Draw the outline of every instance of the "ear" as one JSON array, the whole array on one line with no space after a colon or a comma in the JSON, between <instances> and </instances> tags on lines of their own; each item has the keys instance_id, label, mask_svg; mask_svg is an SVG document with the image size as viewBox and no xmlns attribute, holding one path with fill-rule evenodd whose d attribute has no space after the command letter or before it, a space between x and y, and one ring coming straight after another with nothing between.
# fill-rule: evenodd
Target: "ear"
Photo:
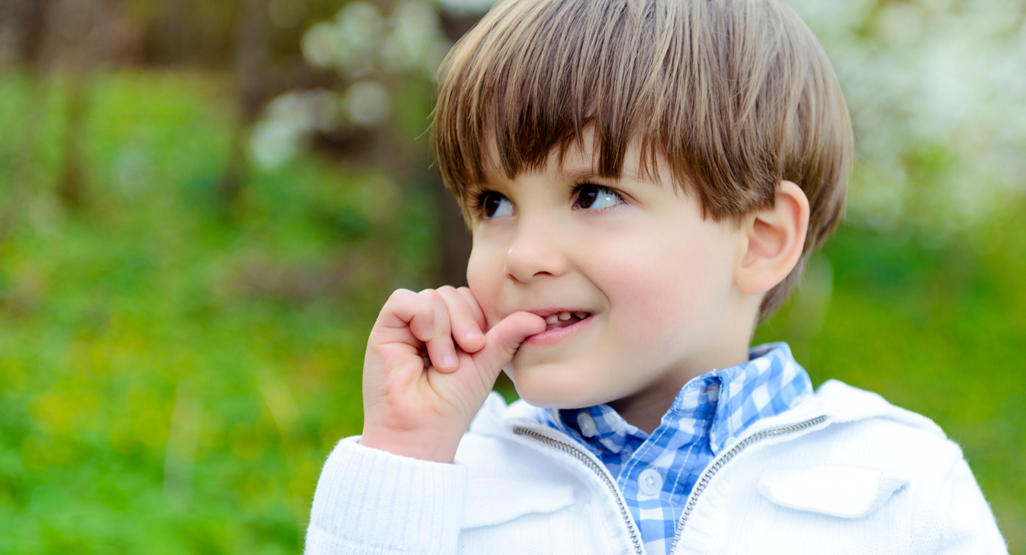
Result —
<instances>
[{"instance_id":1,"label":"ear","mask_svg":"<svg viewBox=\"0 0 1026 555\"><path fill-rule=\"evenodd\" d=\"M758 294L765 293L785 278L796 265L802 254L808 226L809 212L809 203L805 194L795 183L784 180L777 185L773 206L749 213L741 223L745 235L735 274L735 284L743 293Z\"/></svg>"}]
</instances>

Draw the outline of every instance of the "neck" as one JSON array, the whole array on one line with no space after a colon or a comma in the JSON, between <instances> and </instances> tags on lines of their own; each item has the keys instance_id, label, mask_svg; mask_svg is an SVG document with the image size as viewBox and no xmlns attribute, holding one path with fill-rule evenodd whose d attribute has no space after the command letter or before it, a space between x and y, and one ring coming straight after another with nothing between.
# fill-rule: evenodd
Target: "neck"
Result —
<instances>
[{"instance_id":1,"label":"neck","mask_svg":"<svg viewBox=\"0 0 1026 555\"><path fill-rule=\"evenodd\" d=\"M634 394L608 403L627 422L650 434L661 424L662 418L670 408L681 389L693 378L715 369L724 369L748 362L748 347L746 343L741 349L730 356L720 358L716 363L703 365L693 370L683 370L664 380L657 382Z\"/></svg>"},{"instance_id":2,"label":"neck","mask_svg":"<svg viewBox=\"0 0 1026 555\"><path fill-rule=\"evenodd\" d=\"M631 398L618 400L608 404L629 423L651 435L661 422L662 417L672 404L673 396L669 400L641 399Z\"/></svg>"},{"instance_id":3,"label":"neck","mask_svg":"<svg viewBox=\"0 0 1026 555\"><path fill-rule=\"evenodd\" d=\"M661 424L662 418L670 408L677 395L687 382L700 375L713 370L729 368L747 362L750 343L754 330L754 324L761 296L750 295L739 299L737 303L729 306L711 334L709 343L701 350L704 354L692 359L674 370L665 373L661 379L628 396L608 403L627 422L650 434Z\"/></svg>"}]
</instances>

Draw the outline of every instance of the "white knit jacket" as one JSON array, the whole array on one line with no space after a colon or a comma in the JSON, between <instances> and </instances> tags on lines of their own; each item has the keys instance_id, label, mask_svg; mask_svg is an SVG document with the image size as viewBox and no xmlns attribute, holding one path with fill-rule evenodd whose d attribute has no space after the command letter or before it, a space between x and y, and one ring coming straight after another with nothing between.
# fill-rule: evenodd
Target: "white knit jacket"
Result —
<instances>
[{"instance_id":1,"label":"white knit jacket","mask_svg":"<svg viewBox=\"0 0 1026 555\"><path fill-rule=\"evenodd\" d=\"M890 405L879 396L831 380L792 410L758 422L718 454L697 482L684 510L673 553L759 554L888 553L961 553L977 555L1008 552L993 516L958 446L927 418ZM493 393L462 440L454 465L405 458L362 446L355 437L342 440L327 459L315 492L305 553L388 554L644 554L640 538L622 498L601 462L566 436L527 417L531 407L520 401L508 407Z\"/></svg>"}]
</instances>

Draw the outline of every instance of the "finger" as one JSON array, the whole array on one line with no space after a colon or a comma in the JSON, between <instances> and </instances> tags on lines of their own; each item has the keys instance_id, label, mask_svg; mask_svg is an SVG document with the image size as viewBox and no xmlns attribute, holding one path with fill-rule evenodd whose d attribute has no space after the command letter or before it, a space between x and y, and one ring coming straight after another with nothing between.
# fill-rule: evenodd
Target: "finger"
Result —
<instances>
[{"instance_id":1,"label":"finger","mask_svg":"<svg viewBox=\"0 0 1026 555\"><path fill-rule=\"evenodd\" d=\"M413 339L401 340L416 347L432 338L434 331L434 307L429 296L422 293L418 293L405 289L398 289L391 294L380 313L372 333L385 333L394 340L394 333L387 332L408 331L413 335Z\"/></svg>"},{"instance_id":2,"label":"finger","mask_svg":"<svg viewBox=\"0 0 1026 555\"><path fill-rule=\"evenodd\" d=\"M544 319L534 314L526 312L518 312L508 316L495 325L486 335L487 346L475 356L475 361L479 370L483 373L485 378L491 381L495 380L502 367L511 361L522 343L529 337L545 330L546 324Z\"/></svg>"},{"instance_id":3,"label":"finger","mask_svg":"<svg viewBox=\"0 0 1026 555\"><path fill-rule=\"evenodd\" d=\"M434 338L438 326L434 295L431 290L424 290L416 294L417 297L415 311L412 317L409 321L409 327L412 334L419 340L426 344Z\"/></svg>"},{"instance_id":4,"label":"finger","mask_svg":"<svg viewBox=\"0 0 1026 555\"><path fill-rule=\"evenodd\" d=\"M452 336L460 348L467 353L475 353L484 347L485 343L484 332L478 324L475 316L465 297L454 288L450 286L444 286L437 290L439 295L443 298L448 310L448 314L452 328Z\"/></svg>"},{"instance_id":5,"label":"finger","mask_svg":"<svg viewBox=\"0 0 1026 555\"><path fill-rule=\"evenodd\" d=\"M432 366L443 372L450 372L458 369L458 360L452 338L452 333L449 316L448 309L444 300L438 292L432 291L421 292L428 297L433 308L433 313L434 328L430 340L426 341L426 346Z\"/></svg>"}]
</instances>

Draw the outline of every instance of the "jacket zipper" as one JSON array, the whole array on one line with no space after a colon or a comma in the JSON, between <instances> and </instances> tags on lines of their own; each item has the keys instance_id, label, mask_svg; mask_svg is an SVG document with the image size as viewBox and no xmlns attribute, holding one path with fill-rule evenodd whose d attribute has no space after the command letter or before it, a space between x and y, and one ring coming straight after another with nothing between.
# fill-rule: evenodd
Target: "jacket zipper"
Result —
<instances>
[{"instance_id":1,"label":"jacket zipper","mask_svg":"<svg viewBox=\"0 0 1026 555\"><path fill-rule=\"evenodd\" d=\"M693 488L677 526L673 541L668 554L675 553L685 527L698 499L702 494L712 479L725 465L748 447L763 440L801 431L819 425L827 420L826 414L805 421L786 426L764 430L744 438L725 453L716 458L712 464L706 468Z\"/></svg>"},{"instance_id":2,"label":"jacket zipper","mask_svg":"<svg viewBox=\"0 0 1026 555\"><path fill-rule=\"evenodd\" d=\"M555 439L529 428L521 426L514 426L513 431L517 434L530 437L554 448L577 459L600 478L609 490L617 504L622 518L627 528L636 553L640 555L644 555L640 534L635 525L624 500L609 473L599 464L594 461L588 454L569 443Z\"/></svg>"}]
</instances>

